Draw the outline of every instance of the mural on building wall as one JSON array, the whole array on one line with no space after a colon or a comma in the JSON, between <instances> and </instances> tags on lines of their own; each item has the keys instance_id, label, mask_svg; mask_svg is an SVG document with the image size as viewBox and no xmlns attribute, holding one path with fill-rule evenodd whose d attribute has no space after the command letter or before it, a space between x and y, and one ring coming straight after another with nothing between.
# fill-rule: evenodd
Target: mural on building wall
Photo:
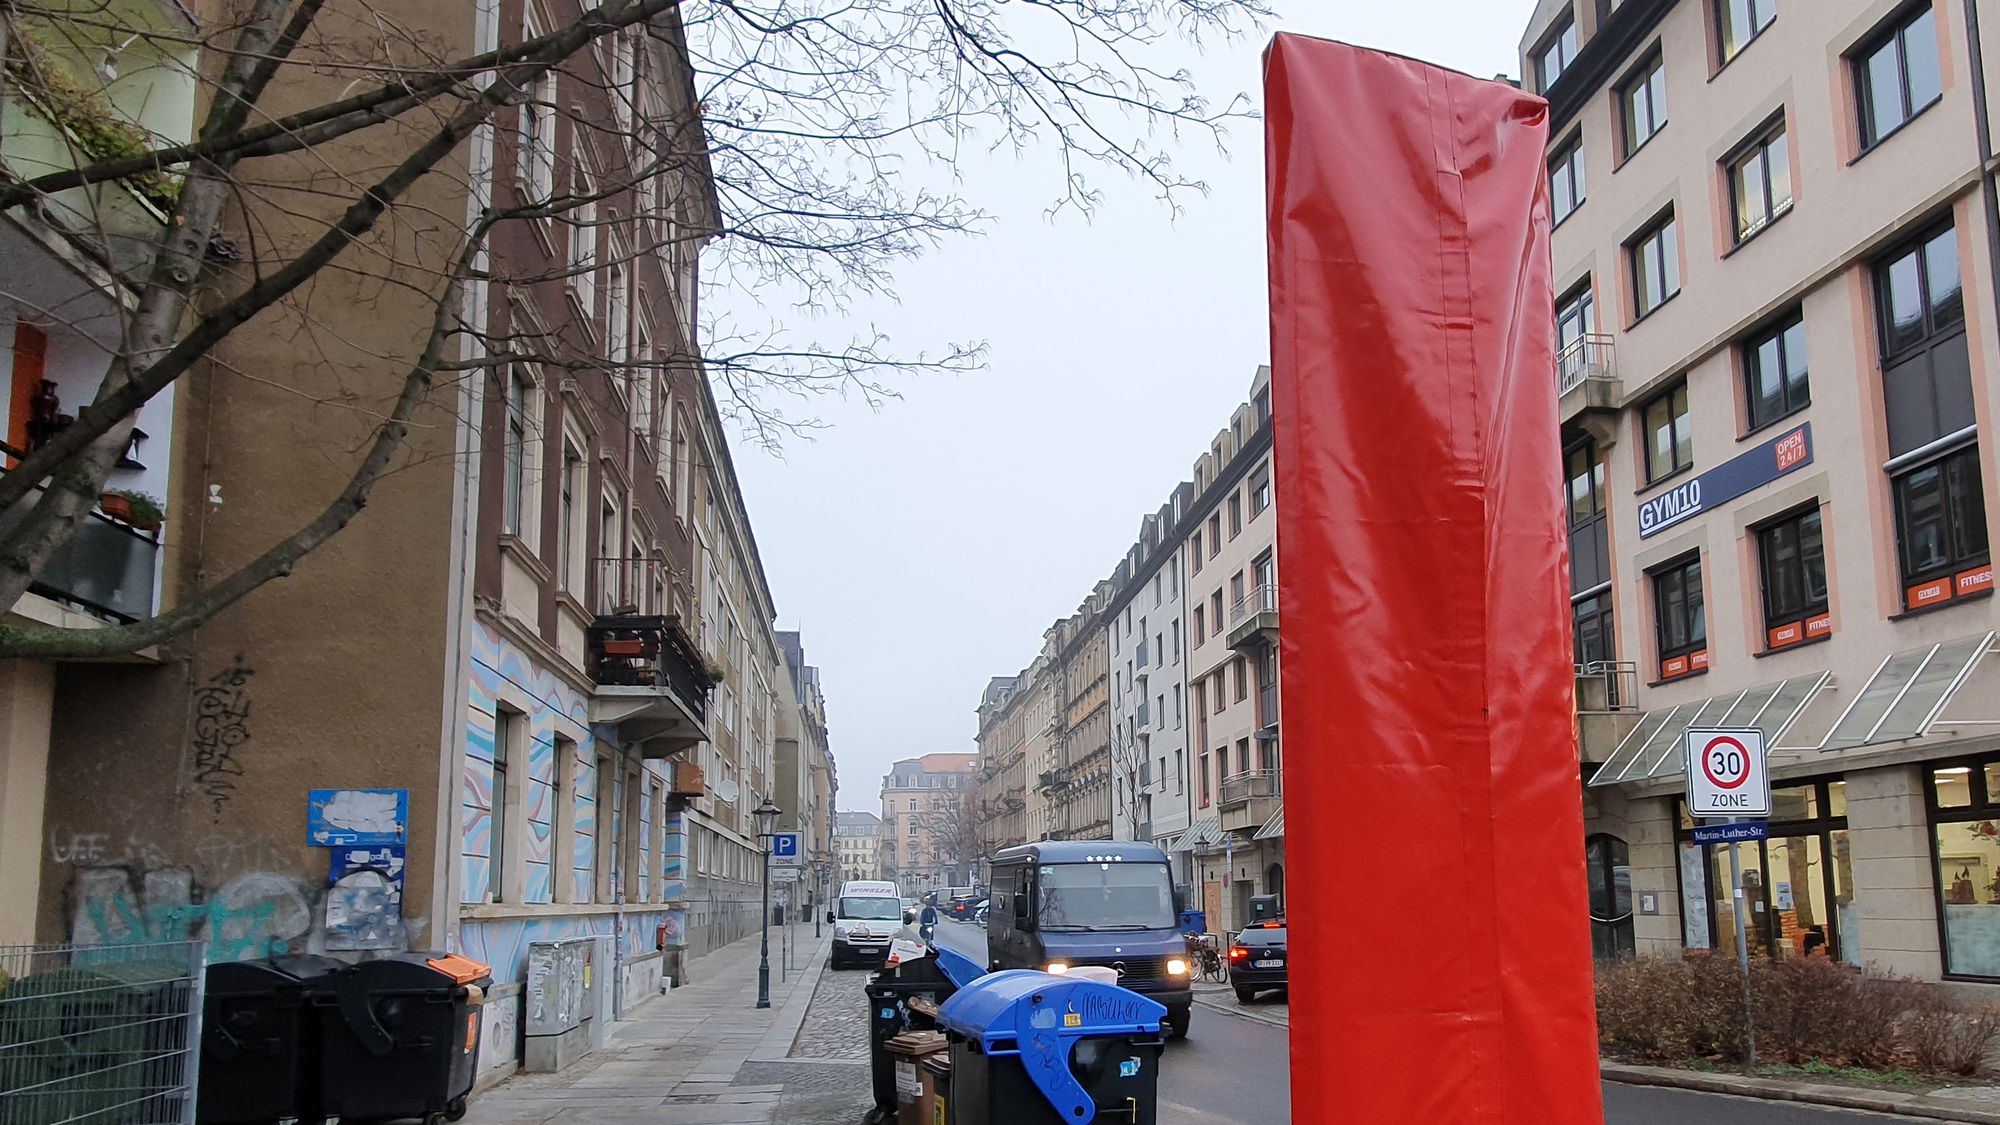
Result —
<instances>
[{"instance_id":1,"label":"mural on building wall","mask_svg":"<svg viewBox=\"0 0 2000 1125\"><path fill-rule=\"evenodd\" d=\"M555 750L557 733L574 738L580 760L593 753L586 696L534 662L483 622L474 624L466 756L461 780L462 902L484 902L490 890L490 865L494 715L497 702L512 689L528 697L529 752L522 796L528 820L522 852L526 866L525 901L545 903L553 901L553 863L551 854L557 780ZM585 789L579 774L579 793Z\"/></svg>"},{"instance_id":2,"label":"mural on building wall","mask_svg":"<svg viewBox=\"0 0 2000 1125\"><path fill-rule=\"evenodd\" d=\"M596 833L596 799L597 775L594 743L587 745L580 744L577 749L574 821L574 837L572 843L572 901L587 901L594 895Z\"/></svg>"}]
</instances>

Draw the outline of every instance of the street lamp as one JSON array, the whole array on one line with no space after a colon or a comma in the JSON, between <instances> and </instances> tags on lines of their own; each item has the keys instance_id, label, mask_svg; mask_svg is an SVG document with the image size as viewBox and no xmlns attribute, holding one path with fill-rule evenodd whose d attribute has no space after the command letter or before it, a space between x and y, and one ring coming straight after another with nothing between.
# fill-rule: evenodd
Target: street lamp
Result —
<instances>
[{"instance_id":1,"label":"street lamp","mask_svg":"<svg viewBox=\"0 0 2000 1125\"><path fill-rule=\"evenodd\" d=\"M813 911L816 939L822 936L821 925L824 901L827 893L831 864L823 860L814 864L815 883Z\"/></svg>"},{"instance_id":2,"label":"street lamp","mask_svg":"<svg viewBox=\"0 0 2000 1125\"><path fill-rule=\"evenodd\" d=\"M770 1008L769 991L769 962L768 931L770 916L770 867L771 843L781 811L767 795L753 813L756 820L762 855L762 911L760 921L760 962L758 976L758 995L755 1006L758 1010Z\"/></svg>"}]
</instances>

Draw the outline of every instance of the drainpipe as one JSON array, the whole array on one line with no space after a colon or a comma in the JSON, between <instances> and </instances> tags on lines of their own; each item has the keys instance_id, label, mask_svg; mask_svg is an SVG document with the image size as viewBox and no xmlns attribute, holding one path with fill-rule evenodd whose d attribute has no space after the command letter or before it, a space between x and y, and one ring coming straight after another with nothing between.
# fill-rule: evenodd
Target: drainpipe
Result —
<instances>
[{"instance_id":1,"label":"drainpipe","mask_svg":"<svg viewBox=\"0 0 2000 1125\"><path fill-rule=\"evenodd\" d=\"M1977 0L1965 0L1964 7L1972 90L1976 139L1980 164L1981 199L1985 215L1990 280L1993 284L1996 317L2000 319L2000 192L1996 192L1996 182L1993 167L1994 154Z\"/></svg>"}]
</instances>

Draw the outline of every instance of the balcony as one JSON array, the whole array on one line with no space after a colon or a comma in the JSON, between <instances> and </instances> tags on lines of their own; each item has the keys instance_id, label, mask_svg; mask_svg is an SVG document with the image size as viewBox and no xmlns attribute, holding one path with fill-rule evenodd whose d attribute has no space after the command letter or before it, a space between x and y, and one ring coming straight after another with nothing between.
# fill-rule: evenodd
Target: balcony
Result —
<instances>
[{"instance_id":1,"label":"balcony","mask_svg":"<svg viewBox=\"0 0 2000 1125\"><path fill-rule=\"evenodd\" d=\"M1231 607L1230 626L1226 641L1230 649L1240 651L1255 649L1276 642L1278 634L1278 591L1274 583L1263 583L1254 588Z\"/></svg>"},{"instance_id":2,"label":"balcony","mask_svg":"<svg viewBox=\"0 0 2000 1125\"><path fill-rule=\"evenodd\" d=\"M160 547L158 532L145 532L94 511L81 522L72 538L50 556L30 590L34 593L113 623L130 623L155 614L155 578ZM0 515L0 533L8 531L27 515L43 493L40 488ZM0 453L11 459L20 457L20 452L0 444Z\"/></svg>"},{"instance_id":3,"label":"balcony","mask_svg":"<svg viewBox=\"0 0 2000 1125\"><path fill-rule=\"evenodd\" d=\"M1581 336L1564 346L1556 355L1556 376L1561 418L1565 423L1587 413L1616 413L1622 393L1622 386L1615 373L1612 336L1592 333Z\"/></svg>"},{"instance_id":4,"label":"balcony","mask_svg":"<svg viewBox=\"0 0 2000 1125\"><path fill-rule=\"evenodd\" d=\"M664 759L707 740L707 700L714 683L695 645L682 628L678 615L602 614L587 628L587 671L597 687L591 698L591 722L616 725L620 740L638 746L642 757Z\"/></svg>"},{"instance_id":5,"label":"balcony","mask_svg":"<svg viewBox=\"0 0 2000 1125\"><path fill-rule=\"evenodd\" d=\"M1584 763L1604 763L1640 721L1641 713L1636 706L1638 677L1635 663L1627 661L1597 661L1575 666L1575 703L1579 752Z\"/></svg>"},{"instance_id":6,"label":"balcony","mask_svg":"<svg viewBox=\"0 0 2000 1125\"><path fill-rule=\"evenodd\" d=\"M1253 831L1261 827L1282 804L1282 776L1273 769L1241 773L1223 780L1221 785L1219 807L1221 824L1224 831Z\"/></svg>"}]
</instances>

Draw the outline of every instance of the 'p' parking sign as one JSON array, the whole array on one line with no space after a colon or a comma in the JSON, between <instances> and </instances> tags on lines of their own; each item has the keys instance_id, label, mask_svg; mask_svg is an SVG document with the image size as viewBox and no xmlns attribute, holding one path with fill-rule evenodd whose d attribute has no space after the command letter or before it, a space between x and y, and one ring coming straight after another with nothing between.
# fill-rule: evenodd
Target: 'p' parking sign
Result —
<instances>
[{"instance_id":1,"label":"'p' parking sign","mask_svg":"<svg viewBox=\"0 0 2000 1125\"><path fill-rule=\"evenodd\" d=\"M1686 733L1687 802L1692 817L1766 818L1770 813L1770 793L1763 731L1755 728L1690 728Z\"/></svg>"}]
</instances>

